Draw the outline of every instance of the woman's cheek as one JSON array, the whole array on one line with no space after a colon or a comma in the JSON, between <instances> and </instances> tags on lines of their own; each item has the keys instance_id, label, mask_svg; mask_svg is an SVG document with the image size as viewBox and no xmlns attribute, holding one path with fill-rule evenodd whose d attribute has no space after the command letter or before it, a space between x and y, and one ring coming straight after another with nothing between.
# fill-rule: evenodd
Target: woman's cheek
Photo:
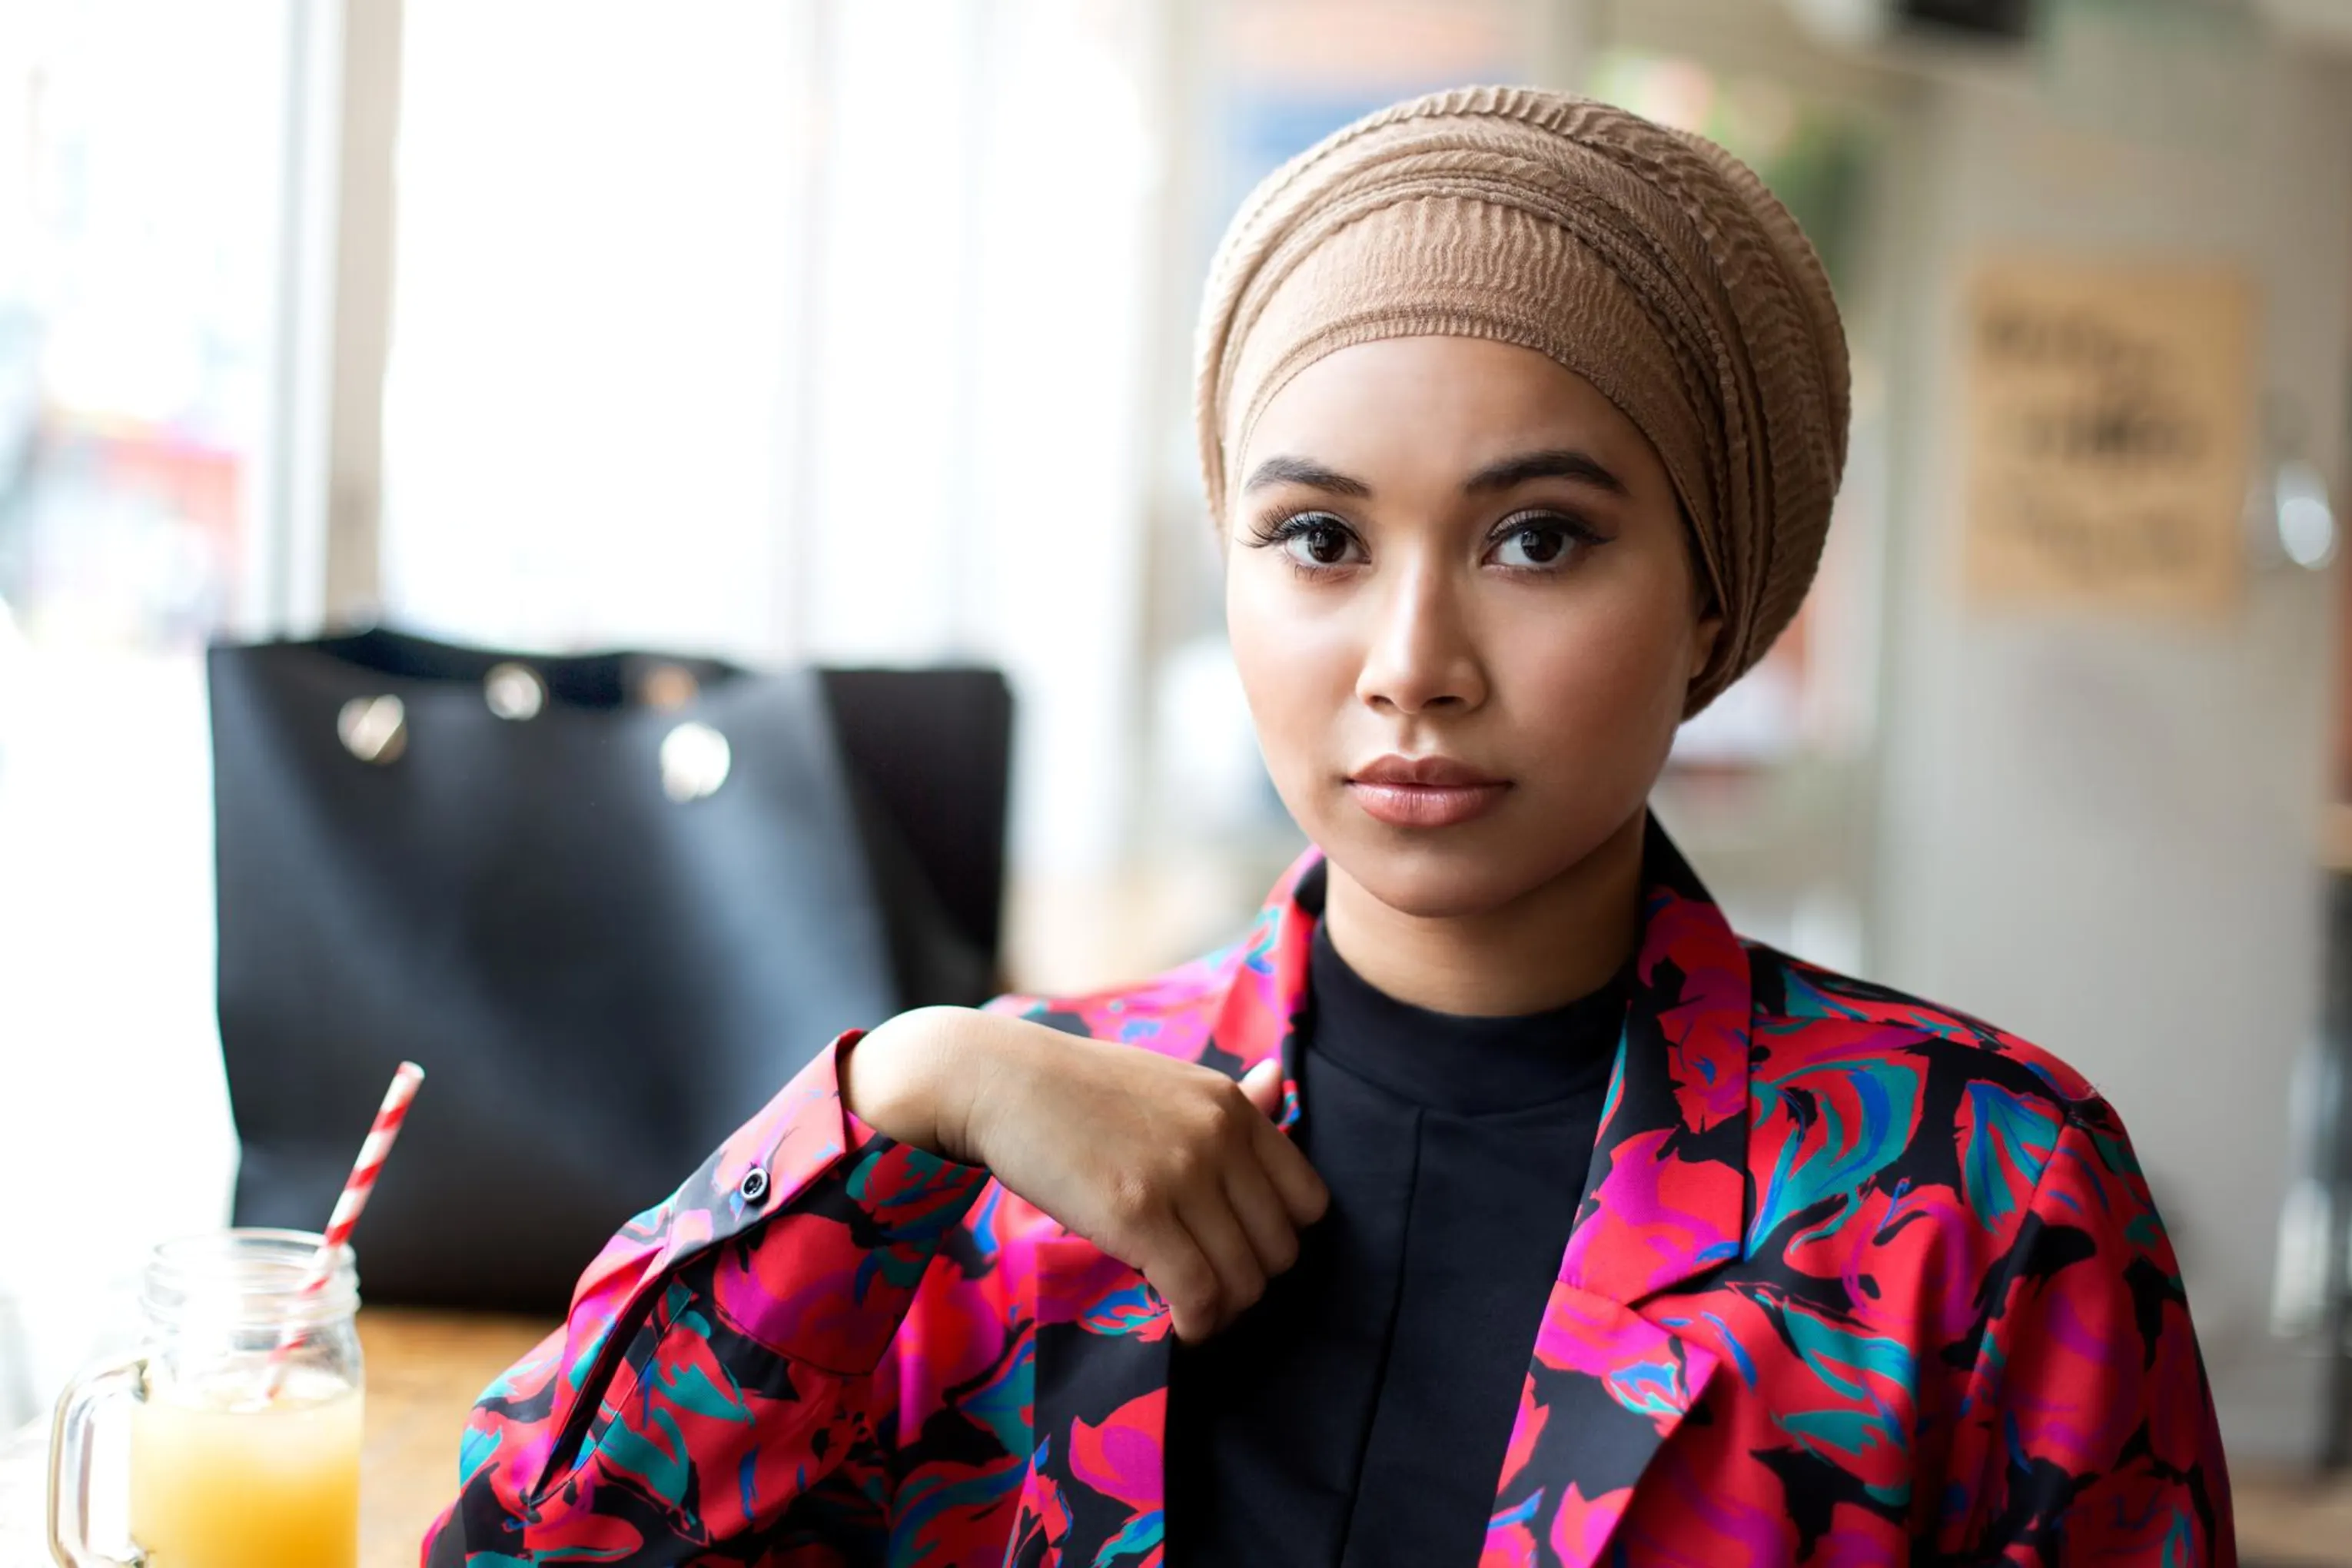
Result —
<instances>
[{"instance_id":1,"label":"woman's cheek","mask_svg":"<svg viewBox=\"0 0 2352 1568\"><path fill-rule=\"evenodd\" d=\"M1536 716L1531 736L1554 778L1589 780L1607 795L1645 795L1677 727L1685 686L1684 641L1670 635L1673 625L1654 612L1586 617L1550 626L1549 635L1523 647L1520 656L1503 662L1527 688L1517 710Z\"/></svg>"},{"instance_id":2,"label":"woman's cheek","mask_svg":"<svg viewBox=\"0 0 2352 1568\"><path fill-rule=\"evenodd\" d=\"M1313 810L1307 786L1319 771L1316 760L1335 719L1325 688L1329 684L1328 650L1320 648L1297 615L1283 615L1280 606L1265 602L1280 589L1262 583L1232 583L1227 596L1228 637L1267 769L1279 795L1296 816Z\"/></svg>"}]
</instances>

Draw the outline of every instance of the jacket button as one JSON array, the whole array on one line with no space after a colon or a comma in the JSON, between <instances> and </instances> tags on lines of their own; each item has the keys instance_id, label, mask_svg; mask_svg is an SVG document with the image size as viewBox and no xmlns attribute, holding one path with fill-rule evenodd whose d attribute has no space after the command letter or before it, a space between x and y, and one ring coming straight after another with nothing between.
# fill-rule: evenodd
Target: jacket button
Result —
<instances>
[{"instance_id":1,"label":"jacket button","mask_svg":"<svg viewBox=\"0 0 2352 1568\"><path fill-rule=\"evenodd\" d=\"M746 1204L758 1204L767 1194L770 1184L769 1175L764 1169L755 1166L745 1173L739 1184L738 1191L740 1197Z\"/></svg>"}]
</instances>

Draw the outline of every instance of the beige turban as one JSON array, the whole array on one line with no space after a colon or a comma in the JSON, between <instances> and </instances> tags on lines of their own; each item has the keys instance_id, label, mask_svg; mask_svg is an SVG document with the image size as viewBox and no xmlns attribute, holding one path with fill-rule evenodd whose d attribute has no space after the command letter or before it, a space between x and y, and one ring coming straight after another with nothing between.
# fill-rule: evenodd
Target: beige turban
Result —
<instances>
[{"instance_id":1,"label":"beige turban","mask_svg":"<svg viewBox=\"0 0 2352 1568\"><path fill-rule=\"evenodd\" d=\"M1457 88L1396 105L1339 131L1267 176L1232 221L1211 271L1198 339L1197 419L1208 498L1222 527L1231 500L1228 467L1265 404L1297 372L1336 349L1373 340L1436 333L1493 339L1538 351L1593 384L1645 434L1660 456L1695 533L1695 548L1725 626L1712 662L1693 685L1687 710L1695 713L1758 660L1795 614L1815 571L1846 454L1849 369L1840 319L1820 261L1790 216L1748 167L1712 142L1575 95L1517 88Z\"/></svg>"}]
</instances>

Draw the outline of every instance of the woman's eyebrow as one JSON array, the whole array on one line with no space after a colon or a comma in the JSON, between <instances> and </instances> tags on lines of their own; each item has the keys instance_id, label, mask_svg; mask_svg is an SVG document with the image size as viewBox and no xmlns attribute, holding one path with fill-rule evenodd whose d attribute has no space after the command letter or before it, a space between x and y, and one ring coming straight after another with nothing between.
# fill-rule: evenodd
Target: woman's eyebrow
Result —
<instances>
[{"instance_id":1,"label":"woman's eyebrow","mask_svg":"<svg viewBox=\"0 0 2352 1568\"><path fill-rule=\"evenodd\" d=\"M1523 453L1499 460L1477 471L1465 483L1465 493L1475 494L1505 490L1529 480L1547 478L1560 478L1579 481L1621 497L1630 493L1624 482L1611 469L1586 452L1567 447Z\"/></svg>"},{"instance_id":2,"label":"woman's eyebrow","mask_svg":"<svg viewBox=\"0 0 2352 1568\"><path fill-rule=\"evenodd\" d=\"M1245 492L1277 484L1297 484L1331 493L1368 500L1373 493L1369 484L1303 458L1275 455L1256 467L1244 485Z\"/></svg>"}]
</instances>

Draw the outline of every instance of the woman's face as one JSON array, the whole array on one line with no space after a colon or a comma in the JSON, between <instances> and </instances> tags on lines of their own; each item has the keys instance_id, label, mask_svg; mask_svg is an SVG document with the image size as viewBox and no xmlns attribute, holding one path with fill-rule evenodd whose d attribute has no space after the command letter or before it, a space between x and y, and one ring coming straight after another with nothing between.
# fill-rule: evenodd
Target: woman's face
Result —
<instances>
[{"instance_id":1,"label":"woman's face","mask_svg":"<svg viewBox=\"0 0 2352 1568\"><path fill-rule=\"evenodd\" d=\"M1401 913L1450 918L1494 911L1576 867L1633 817L1663 766L1692 680L1706 662L1720 622L1704 616L1677 504L1662 461L1639 430L1588 382L1532 350L1460 336L1379 340L1332 353L1298 374L1269 401L1235 462L1225 569L1229 635L1272 778L1292 815L1339 870Z\"/></svg>"}]
</instances>

